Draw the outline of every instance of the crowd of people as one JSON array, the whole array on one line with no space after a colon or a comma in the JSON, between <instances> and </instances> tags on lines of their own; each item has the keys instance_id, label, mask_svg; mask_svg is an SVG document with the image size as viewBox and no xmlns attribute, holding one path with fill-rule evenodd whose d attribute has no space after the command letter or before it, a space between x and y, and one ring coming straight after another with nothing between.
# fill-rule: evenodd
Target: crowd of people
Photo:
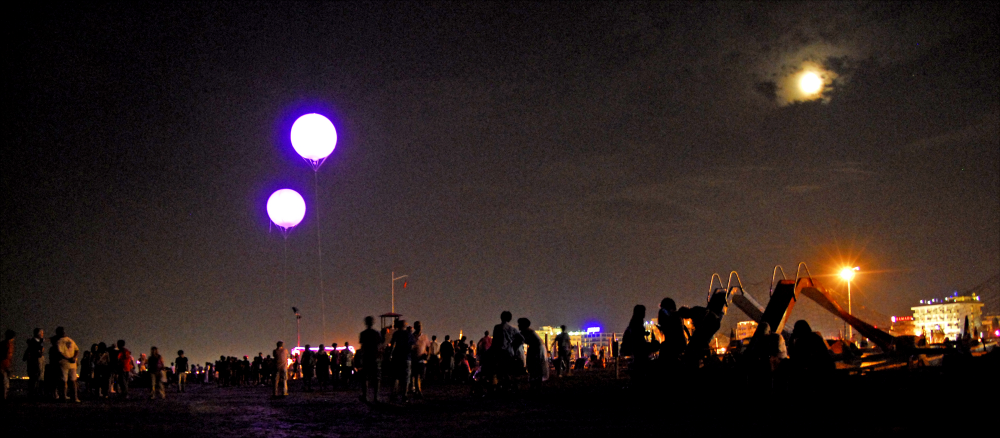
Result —
<instances>
[{"instance_id":1,"label":"crowd of people","mask_svg":"<svg viewBox=\"0 0 1000 438\"><path fill-rule=\"evenodd\" d=\"M178 392L185 392L188 381L208 381L207 375L211 371L201 366L191 365L183 350L177 351L177 357L168 365L156 346L152 346L148 355L143 352L136 358L121 339L113 343L100 342L91 345L90 349L81 351L76 342L67 335L64 327L56 327L55 336L50 337L46 346L44 329L36 328L28 339L21 360L26 363L28 395L33 398L58 400L79 403L82 398L101 399L130 399L130 387L150 385L150 398L166 398L166 387L175 385ZM4 399L8 398L10 381L16 349L16 333L11 330L6 330L0 363L4 381Z\"/></svg>"},{"instance_id":2,"label":"crowd of people","mask_svg":"<svg viewBox=\"0 0 1000 438\"><path fill-rule=\"evenodd\" d=\"M836 369L834 358L821 334L812 330L807 321L797 320L787 342L782 333L772 331L766 322L761 322L753 342L741 342L725 355L717 355L710 344L718 331L727 309L725 292L712 295L706 307L678 308L672 298L665 298L660 302L654 329L659 332L653 337L644 325L647 309L642 305L635 305L630 323L623 335L621 354L630 358L629 370L633 385L650 385L665 384L687 374L739 369L753 388L768 392L776 386L793 382L797 385L824 380Z\"/></svg>"},{"instance_id":3,"label":"crowd of people","mask_svg":"<svg viewBox=\"0 0 1000 438\"><path fill-rule=\"evenodd\" d=\"M361 387L363 402L377 402L384 381L391 402L423 398L424 381L472 384L483 391L512 390L512 378L527 375L532 388L549 378L550 357L544 341L532 328L528 318L521 318L512 326L512 314L504 310L497 325L473 343L465 335L453 340L448 334L440 342L436 335L428 335L418 320L409 326L405 320L396 320L391 326L375 330L373 317L365 318L366 331L361 332L357 352L347 341L342 348L336 344L290 350L280 340L271 354L258 353L255 358L222 356L215 362L202 365L190 364L183 350L178 351L175 359L168 361L155 346L135 357L123 340L108 344L101 341L82 351L61 326L46 344L44 329L35 329L21 357L27 366L29 395L36 398L79 402L83 399L129 399L131 387L149 388L148 398L165 399L168 386L181 393L191 384L231 387L267 386L274 388L274 397L288 396L288 380L300 380L303 392L322 391ZM559 375L568 375L574 351L564 325L552 345L556 355L551 361ZM15 348L16 334L8 329L4 342L2 367L6 400Z\"/></svg>"},{"instance_id":4,"label":"crowd of people","mask_svg":"<svg viewBox=\"0 0 1000 438\"><path fill-rule=\"evenodd\" d=\"M375 330L373 316L366 317L357 352L349 343L290 350L279 340L271 354L258 353L253 359L222 356L212 364L190 365L182 349L169 365L154 345L148 353L135 358L123 339L109 345L101 341L82 353L63 327L58 327L46 346L44 329L35 329L21 358L27 364L28 386L31 396L76 402L83 398L129 398L129 386L149 386L149 398L165 398L168 385L182 394L190 383L223 387L273 386L275 397L288 396L288 380L299 380L303 392L361 389L360 400L366 403L381 402L384 385L390 403L423 398L425 382L469 384L477 395L514 391L525 375L529 388L539 388L551 375L570 376L573 369L603 367L607 356L615 357L629 374L631 387L646 388L692 372L705 372L733 366L737 359L750 384L765 390L792 382L798 385L822 380L836 369L833 355L824 338L803 320L797 321L790 335L774 332L762 321L754 340L720 357L710 345L727 310L727 297L722 293L713 295L705 307L678 308L670 297L660 301L655 327L646 327L646 306L637 305L621 338L621 348L596 348L581 356L579 345L574 346L564 324L549 346L532 327L529 318L518 318L514 327L512 313L503 310L498 324L473 343L464 336L454 339L447 335L439 343L437 335L428 335L418 320L411 325L399 318L390 326ZM4 378L4 398L7 398L16 334L10 330L6 331L0 367Z\"/></svg>"}]
</instances>

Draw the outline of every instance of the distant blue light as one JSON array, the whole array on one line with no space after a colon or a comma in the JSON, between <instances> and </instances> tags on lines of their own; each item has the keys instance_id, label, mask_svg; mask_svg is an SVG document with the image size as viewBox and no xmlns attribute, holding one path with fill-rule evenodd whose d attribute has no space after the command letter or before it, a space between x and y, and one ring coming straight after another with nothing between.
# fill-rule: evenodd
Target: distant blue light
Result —
<instances>
[{"instance_id":1,"label":"distant blue light","mask_svg":"<svg viewBox=\"0 0 1000 438\"><path fill-rule=\"evenodd\" d=\"M600 327L590 327L586 330L588 334L595 333L600 333L601 330Z\"/></svg>"}]
</instances>

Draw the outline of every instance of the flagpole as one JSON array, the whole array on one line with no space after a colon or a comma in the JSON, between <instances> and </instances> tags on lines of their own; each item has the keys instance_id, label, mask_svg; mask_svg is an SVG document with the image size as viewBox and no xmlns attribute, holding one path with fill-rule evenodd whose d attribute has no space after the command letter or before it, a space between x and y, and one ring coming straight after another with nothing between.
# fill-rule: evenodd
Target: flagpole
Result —
<instances>
[{"instance_id":1,"label":"flagpole","mask_svg":"<svg viewBox=\"0 0 1000 438\"><path fill-rule=\"evenodd\" d=\"M395 277L394 271L392 271L391 274L392 282L391 280L392 285L391 306L391 313L395 313L394 308L394 285L396 280L402 279L408 277L408 275L403 275L399 277Z\"/></svg>"}]
</instances>

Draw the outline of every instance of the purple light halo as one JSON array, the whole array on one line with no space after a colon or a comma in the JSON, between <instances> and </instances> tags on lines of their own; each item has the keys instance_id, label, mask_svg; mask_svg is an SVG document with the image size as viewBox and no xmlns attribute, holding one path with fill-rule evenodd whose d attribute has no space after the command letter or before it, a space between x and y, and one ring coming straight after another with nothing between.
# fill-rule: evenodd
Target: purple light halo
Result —
<instances>
[{"instance_id":1,"label":"purple light halo","mask_svg":"<svg viewBox=\"0 0 1000 438\"><path fill-rule=\"evenodd\" d=\"M335 148L337 140L337 132L331 121L326 117L317 113L310 113L299 117L293 124L290 133L290 140L295 151L312 166L315 172Z\"/></svg>"},{"instance_id":2,"label":"purple light halo","mask_svg":"<svg viewBox=\"0 0 1000 438\"><path fill-rule=\"evenodd\" d=\"M268 199L266 208L269 216L273 223L281 229L285 234L291 228L296 226L301 222L305 215L306 209L305 201L299 193L291 189L281 189L274 192Z\"/></svg>"}]
</instances>

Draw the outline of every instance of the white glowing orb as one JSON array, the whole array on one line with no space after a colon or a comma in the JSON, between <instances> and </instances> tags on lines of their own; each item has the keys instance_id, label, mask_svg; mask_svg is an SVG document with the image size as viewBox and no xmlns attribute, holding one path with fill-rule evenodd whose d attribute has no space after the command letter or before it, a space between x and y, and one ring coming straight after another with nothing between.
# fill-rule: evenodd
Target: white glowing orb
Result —
<instances>
[{"instance_id":1,"label":"white glowing orb","mask_svg":"<svg viewBox=\"0 0 1000 438\"><path fill-rule=\"evenodd\" d=\"M292 125L290 136L291 142L296 152L305 159L311 162L320 162L330 155L334 149L337 141L337 132L331 121L323 115L313 113L300 116Z\"/></svg>"},{"instance_id":2,"label":"white glowing orb","mask_svg":"<svg viewBox=\"0 0 1000 438\"><path fill-rule=\"evenodd\" d=\"M799 81L800 90L807 95L812 95L821 91L823 87L824 83L823 79L817 74L813 72L804 72Z\"/></svg>"},{"instance_id":3,"label":"white glowing orb","mask_svg":"<svg viewBox=\"0 0 1000 438\"><path fill-rule=\"evenodd\" d=\"M282 189L273 193L268 200L266 208L270 219L279 227L285 229L291 228L299 224L305 216L306 206L303 197L297 192L290 189Z\"/></svg>"}]
</instances>

